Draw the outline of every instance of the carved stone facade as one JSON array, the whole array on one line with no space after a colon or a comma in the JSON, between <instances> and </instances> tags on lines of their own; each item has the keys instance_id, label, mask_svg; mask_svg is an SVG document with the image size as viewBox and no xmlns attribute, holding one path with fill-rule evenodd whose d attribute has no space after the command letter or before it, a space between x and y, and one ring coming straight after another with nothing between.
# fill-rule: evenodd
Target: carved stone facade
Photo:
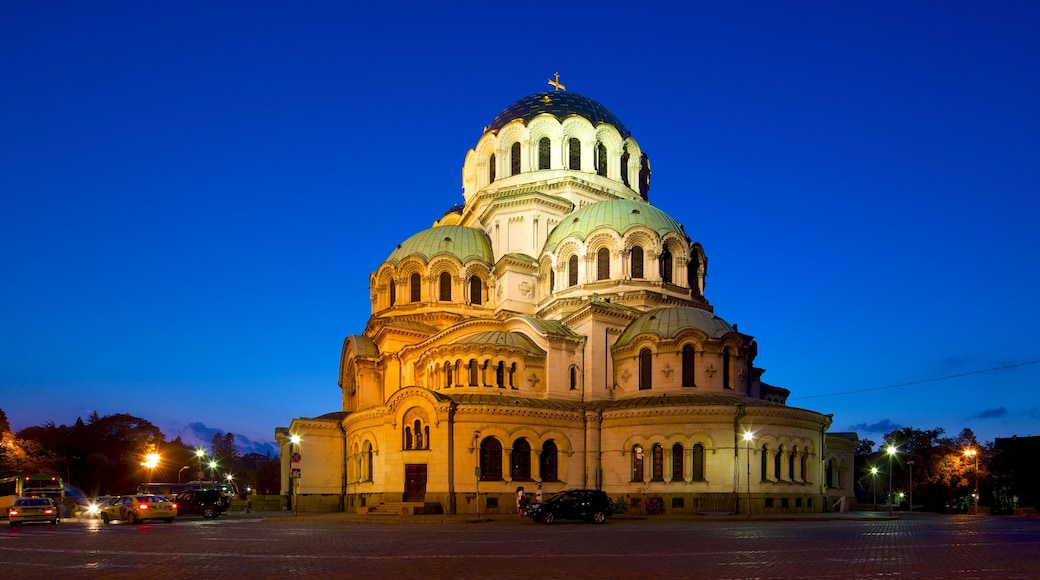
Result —
<instances>
[{"instance_id":1,"label":"carved stone facade","mask_svg":"<svg viewBox=\"0 0 1040 580\"><path fill-rule=\"evenodd\" d=\"M299 418L275 432L283 452L283 490L294 490L300 509L353 511L387 502L414 501L451 514L509 510L516 487L542 484L544 492L594 486L633 509L652 504L673 512L821 512L852 496L854 436L828 434L830 416L786 405L788 390L761 383L756 340L717 316L704 294L708 260L702 247L669 215L649 203L649 160L627 129L604 106L576 93L548 91L519 100L494 119L466 156L462 173L465 205L453 207L426 229L400 243L370 278L371 316L363 332L344 340L339 377L341 409L319 418ZM300 477L293 489L290 455L300 453Z\"/></svg>"}]
</instances>

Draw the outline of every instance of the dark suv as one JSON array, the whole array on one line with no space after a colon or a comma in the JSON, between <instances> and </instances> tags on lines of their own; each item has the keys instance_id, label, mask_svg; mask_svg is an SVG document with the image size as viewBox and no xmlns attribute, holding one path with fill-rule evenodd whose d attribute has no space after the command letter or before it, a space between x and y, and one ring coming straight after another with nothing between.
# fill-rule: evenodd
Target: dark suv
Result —
<instances>
[{"instance_id":1,"label":"dark suv","mask_svg":"<svg viewBox=\"0 0 1040 580\"><path fill-rule=\"evenodd\" d=\"M529 504L526 509L526 515L536 521L540 521L546 524L551 524L557 519L580 519L588 522L603 523L613 512L613 502L605 492L592 489L575 489L558 492L542 502Z\"/></svg>"},{"instance_id":2,"label":"dark suv","mask_svg":"<svg viewBox=\"0 0 1040 580\"><path fill-rule=\"evenodd\" d=\"M200 514L206 519L218 518L225 509L225 498L220 490L200 490L185 491L177 495L174 501L177 505L178 514Z\"/></svg>"}]
</instances>

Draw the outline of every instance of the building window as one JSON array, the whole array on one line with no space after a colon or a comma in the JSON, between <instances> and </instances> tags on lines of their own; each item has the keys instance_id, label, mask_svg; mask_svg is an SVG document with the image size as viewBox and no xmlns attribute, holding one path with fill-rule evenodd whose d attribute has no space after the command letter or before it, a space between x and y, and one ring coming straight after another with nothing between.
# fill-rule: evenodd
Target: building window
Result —
<instances>
[{"instance_id":1,"label":"building window","mask_svg":"<svg viewBox=\"0 0 1040 580\"><path fill-rule=\"evenodd\" d=\"M510 175L518 175L521 171L521 147L519 142L514 142L511 147L510 163L511 173Z\"/></svg>"},{"instance_id":2,"label":"building window","mask_svg":"<svg viewBox=\"0 0 1040 580\"><path fill-rule=\"evenodd\" d=\"M568 261L568 286L571 287L577 285L578 281L578 259L576 255L572 255Z\"/></svg>"},{"instance_id":3,"label":"building window","mask_svg":"<svg viewBox=\"0 0 1040 580\"><path fill-rule=\"evenodd\" d=\"M660 273L662 281L666 283L672 283L672 255L666 246L662 252L659 259L660 261Z\"/></svg>"},{"instance_id":4,"label":"building window","mask_svg":"<svg viewBox=\"0 0 1040 580\"><path fill-rule=\"evenodd\" d=\"M692 296L700 296L700 290L698 280L699 272L701 268L700 263L700 256L694 251L694 259L688 266L687 277Z\"/></svg>"},{"instance_id":5,"label":"building window","mask_svg":"<svg viewBox=\"0 0 1040 580\"><path fill-rule=\"evenodd\" d=\"M682 481L684 478L684 451L682 445L677 443L672 446L672 470L671 481Z\"/></svg>"},{"instance_id":6,"label":"building window","mask_svg":"<svg viewBox=\"0 0 1040 580\"><path fill-rule=\"evenodd\" d=\"M550 162L551 148L550 139L547 137L543 137L539 140L538 151L538 169L542 170L545 169L550 169Z\"/></svg>"},{"instance_id":7,"label":"building window","mask_svg":"<svg viewBox=\"0 0 1040 580\"><path fill-rule=\"evenodd\" d=\"M543 445L539 460L540 476L542 481L558 481L558 452L556 444L553 440L548 440Z\"/></svg>"},{"instance_id":8,"label":"building window","mask_svg":"<svg viewBox=\"0 0 1040 580\"><path fill-rule=\"evenodd\" d=\"M694 445L692 452L692 481L704 481L704 446L698 443Z\"/></svg>"},{"instance_id":9,"label":"building window","mask_svg":"<svg viewBox=\"0 0 1040 580\"><path fill-rule=\"evenodd\" d=\"M795 463L795 457L798 451L796 446L788 456L788 474L791 481L796 481Z\"/></svg>"},{"instance_id":10,"label":"building window","mask_svg":"<svg viewBox=\"0 0 1040 580\"><path fill-rule=\"evenodd\" d=\"M488 173L488 182L493 183L496 179L496 154L491 154L489 158Z\"/></svg>"},{"instance_id":11,"label":"building window","mask_svg":"<svg viewBox=\"0 0 1040 580\"><path fill-rule=\"evenodd\" d=\"M639 178L639 193L644 200L648 199L648 193L650 185L650 167L648 158L645 154L641 154Z\"/></svg>"},{"instance_id":12,"label":"building window","mask_svg":"<svg viewBox=\"0 0 1040 580\"><path fill-rule=\"evenodd\" d=\"M760 467L760 477L762 481L768 480L768 473L767 469L768 463L768 446L764 443L761 448Z\"/></svg>"},{"instance_id":13,"label":"building window","mask_svg":"<svg viewBox=\"0 0 1040 580\"><path fill-rule=\"evenodd\" d=\"M421 276L417 273L413 273L410 277L410 299L412 303L421 302Z\"/></svg>"},{"instance_id":14,"label":"building window","mask_svg":"<svg viewBox=\"0 0 1040 580\"><path fill-rule=\"evenodd\" d=\"M646 390L651 388L652 382L652 354L649 348L643 348L639 354L639 377L638 386L639 390Z\"/></svg>"},{"instance_id":15,"label":"building window","mask_svg":"<svg viewBox=\"0 0 1040 580\"><path fill-rule=\"evenodd\" d=\"M733 389L731 373L730 352L730 347L723 347L722 358L722 371L723 387L729 389Z\"/></svg>"},{"instance_id":16,"label":"building window","mask_svg":"<svg viewBox=\"0 0 1040 580\"><path fill-rule=\"evenodd\" d=\"M803 454L801 458L801 471L802 481L807 482L809 481L808 476L808 455Z\"/></svg>"},{"instance_id":17,"label":"building window","mask_svg":"<svg viewBox=\"0 0 1040 580\"><path fill-rule=\"evenodd\" d=\"M781 465L782 467L782 456L784 452L782 445L774 456L773 464L774 470L774 476L773 478L776 482L782 480Z\"/></svg>"},{"instance_id":18,"label":"building window","mask_svg":"<svg viewBox=\"0 0 1040 580\"><path fill-rule=\"evenodd\" d=\"M496 367L496 385L500 388L505 388L505 370L504 361L499 361Z\"/></svg>"},{"instance_id":19,"label":"building window","mask_svg":"<svg viewBox=\"0 0 1040 580\"><path fill-rule=\"evenodd\" d=\"M478 386L478 362L474 359L469 360L469 386Z\"/></svg>"},{"instance_id":20,"label":"building window","mask_svg":"<svg viewBox=\"0 0 1040 580\"><path fill-rule=\"evenodd\" d=\"M481 481L498 481L502 480L502 445L495 437L488 437L481 442L480 447L480 464L479 469Z\"/></svg>"},{"instance_id":21,"label":"building window","mask_svg":"<svg viewBox=\"0 0 1040 580\"><path fill-rule=\"evenodd\" d=\"M631 259L631 277L634 279L640 279L644 278L644 254L643 249L639 246L634 246L631 251L630 261Z\"/></svg>"},{"instance_id":22,"label":"building window","mask_svg":"<svg viewBox=\"0 0 1040 580\"><path fill-rule=\"evenodd\" d=\"M577 367L571 365L569 372L570 386L570 390L577 390L578 374Z\"/></svg>"},{"instance_id":23,"label":"building window","mask_svg":"<svg viewBox=\"0 0 1040 580\"><path fill-rule=\"evenodd\" d=\"M607 151L605 146L601 142L597 142L597 146L596 151L597 155L596 164L596 168L597 175L606 177L607 173Z\"/></svg>"},{"instance_id":24,"label":"building window","mask_svg":"<svg viewBox=\"0 0 1040 580\"><path fill-rule=\"evenodd\" d=\"M452 298L451 277L447 272L442 272L439 277L439 287L440 301L450 302Z\"/></svg>"},{"instance_id":25,"label":"building window","mask_svg":"<svg viewBox=\"0 0 1040 580\"><path fill-rule=\"evenodd\" d=\"M638 444L632 447L631 478L631 482L644 482L644 452L642 446Z\"/></svg>"},{"instance_id":26,"label":"building window","mask_svg":"<svg viewBox=\"0 0 1040 580\"><path fill-rule=\"evenodd\" d=\"M389 283L389 305L392 306L396 303L396 286L395 282L392 278Z\"/></svg>"},{"instance_id":27,"label":"building window","mask_svg":"<svg viewBox=\"0 0 1040 580\"><path fill-rule=\"evenodd\" d=\"M412 425L406 425L404 431L404 449L409 450L420 450L429 449L429 426L424 427L421 421L416 419Z\"/></svg>"},{"instance_id":28,"label":"building window","mask_svg":"<svg viewBox=\"0 0 1040 580\"><path fill-rule=\"evenodd\" d=\"M682 350L682 387L695 387L695 350L692 345L686 344Z\"/></svg>"},{"instance_id":29,"label":"building window","mask_svg":"<svg viewBox=\"0 0 1040 580\"><path fill-rule=\"evenodd\" d=\"M663 447L659 444L655 444L652 448L652 481L663 481L664 466L663 463Z\"/></svg>"},{"instance_id":30,"label":"building window","mask_svg":"<svg viewBox=\"0 0 1040 580\"><path fill-rule=\"evenodd\" d=\"M609 249L605 248L600 248L597 252L597 280L608 280L610 277L610 262Z\"/></svg>"},{"instance_id":31,"label":"building window","mask_svg":"<svg viewBox=\"0 0 1040 580\"><path fill-rule=\"evenodd\" d=\"M827 488L834 488L835 486L834 475L836 468L833 460L829 460L826 465L826 479L825 484Z\"/></svg>"},{"instance_id":32,"label":"building window","mask_svg":"<svg viewBox=\"0 0 1040 580\"><path fill-rule=\"evenodd\" d=\"M516 480L531 480L531 449L530 445L525 438L520 438L514 442L511 454L511 479Z\"/></svg>"},{"instance_id":33,"label":"building window","mask_svg":"<svg viewBox=\"0 0 1040 580\"><path fill-rule=\"evenodd\" d=\"M474 305L482 305L482 281L480 277L476 275L472 275L469 280L470 292L470 303Z\"/></svg>"},{"instance_id":34,"label":"building window","mask_svg":"<svg viewBox=\"0 0 1040 580\"><path fill-rule=\"evenodd\" d=\"M581 144L579 139L575 138L570 138L568 142L569 156L569 163L568 168L572 170L581 170Z\"/></svg>"},{"instance_id":35,"label":"building window","mask_svg":"<svg viewBox=\"0 0 1040 580\"><path fill-rule=\"evenodd\" d=\"M366 441L364 445L364 453L362 471L362 477L363 481L373 481L373 448L370 442Z\"/></svg>"},{"instance_id":36,"label":"building window","mask_svg":"<svg viewBox=\"0 0 1040 580\"><path fill-rule=\"evenodd\" d=\"M630 186L629 179L629 173L628 164L631 157L626 149L623 153L621 157L620 173L622 181L625 186Z\"/></svg>"},{"instance_id":37,"label":"building window","mask_svg":"<svg viewBox=\"0 0 1040 580\"><path fill-rule=\"evenodd\" d=\"M517 366L515 362L510 365L509 370L508 381L510 388L515 389L514 377L516 372Z\"/></svg>"},{"instance_id":38,"label":"building window","mask_svg":"<svg viewBox=\"0 0 1040 580\"><path fill-rule=\"evenodd\" d=\"M451 362L444 362L445 383L447 387L453 386L453 371Z\"/></svg>"}]
</instances>

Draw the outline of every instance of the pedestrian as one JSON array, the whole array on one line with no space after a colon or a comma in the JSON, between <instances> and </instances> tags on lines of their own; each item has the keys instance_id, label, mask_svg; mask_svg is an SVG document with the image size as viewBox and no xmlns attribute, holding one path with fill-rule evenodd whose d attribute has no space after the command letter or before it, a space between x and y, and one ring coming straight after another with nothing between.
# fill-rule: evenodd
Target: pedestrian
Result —
<instances>
[{"instance_id":1,"label":"pedestrian","mask_svg":"<svg viewBox=\"0 0 1040 580\"><path fill-rule=\"evenodd\" d=\"M516 492L516 500L517 514L522 517L524 516L524 486L518 486Z\"/></svg>"},{"instance_id":2,"label":"pedestrian","mask_svg":"<svg viewBox=\"0 0 1040 580\"><path fill-rule=\"evenodd\" d=\"M536 502L541 503L543 499L542 490L542 484L539 482L537 485L535 500Z\"/></svg>"}]
</instances>

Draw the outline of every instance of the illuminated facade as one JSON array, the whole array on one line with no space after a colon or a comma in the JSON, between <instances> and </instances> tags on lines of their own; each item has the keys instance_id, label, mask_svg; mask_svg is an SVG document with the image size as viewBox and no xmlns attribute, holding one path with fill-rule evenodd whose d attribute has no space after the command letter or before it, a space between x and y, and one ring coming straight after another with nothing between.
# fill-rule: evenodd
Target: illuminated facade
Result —
<instances>
[{"instance_id":1,"label":"illuminated facade","mask_svg":"<svg viewBox=\"0 0 1040 580\"><path fill-rule=\"evenodd\" d=\"M429 228L404 239L370 277L371 316L363 332L344 340L340 370L341 410L319 418L299 418L275 432L283 451L283 490L290 490L290 434L300 435L299 509L363 511L402 501L451 513L510 511L516 486L542 484L546 493L573 487L599 487L624 505L683 513L816 512L827 510L843 497L852 499L854 436L827 434L830 416L786 405L787 390L762 383L755 340L715 314L704 292L708 261L703 248L671 216L649 203L650 163L641 146L612 112L586 96L556 89L531 95L511 105L492 121L466 156L462 172L464 204L451 208Z\"/></svg>"}]
</instances>

